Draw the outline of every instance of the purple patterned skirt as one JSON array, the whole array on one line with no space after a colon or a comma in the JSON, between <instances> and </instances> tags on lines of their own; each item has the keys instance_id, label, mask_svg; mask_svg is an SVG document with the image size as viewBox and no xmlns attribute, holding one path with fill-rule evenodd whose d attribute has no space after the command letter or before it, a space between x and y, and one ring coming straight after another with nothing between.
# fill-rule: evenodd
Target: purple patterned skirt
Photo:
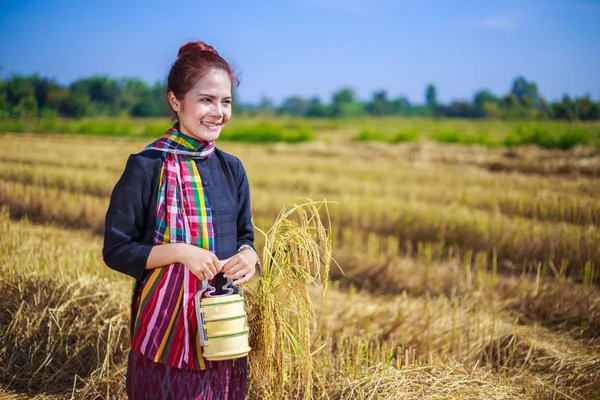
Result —
<instances>
[{"instance_id":1,"label":"purple patterned skirt","mask_svg":"<svg viewBox=\"0 0 600 400\"><path fill-rule=\"evenodd\" d=\"M247 356L231 360L217 361L204 360L207 370L188 370L176 368L163 363L157 363L135 350L131 349L129 355L126 378L127 392L130 400L240 400L245 398L247 377ZM132 302L132 309L131 330L138 309L143 285L139 285Z\"/></svg>"},{"instance_id":2,"label":"purple patterned skirt","mask_svg":"<svg viewBox=\"0 0 600 400\"><path fill-rule=\"evenodd\" d=\"M247 374L247 357L221 361L206 361L207 370L186 370L173 367L166 364L155 362L135 350L130 350L127 371L127 393L131 400L236 400L245 398Z\"/></svg>"}]
</instances>

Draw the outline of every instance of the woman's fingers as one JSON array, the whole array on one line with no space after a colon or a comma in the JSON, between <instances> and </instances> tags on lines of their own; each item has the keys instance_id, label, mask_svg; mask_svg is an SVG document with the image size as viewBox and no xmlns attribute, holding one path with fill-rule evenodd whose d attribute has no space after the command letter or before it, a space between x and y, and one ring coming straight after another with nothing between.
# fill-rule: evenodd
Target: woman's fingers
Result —
<instances>
[{"instance_id":1,"label":"woman's fingers","mask_svg":"<svg viewBox=\"0 0 600 400\"><path fill-rule=\"evenodd\" d=\"M255 272L255 267L246 263L239 263L234 267L229 270L224 276L228 278L240 279L243 277L247 277L247 279L241 283L248 281Z\"/></svg>"},{"instance_id":2,"label":"woman's fingers","mask_svg":"<svg viewBox=\"0 0 600 400\"><path fill-rule=\"evenodd\" d=\"M190 245L184 249L186 250L181 257L181 262L196 276L201 280L208 279L212 279L221 271L223 266L218 258L214 253L207 250Z\"/></svg>"},{"instance_id":3,"label":"woman's fingers","mask_svg":"<svg viewBox=\"0 0 600 400\"><path fill-rule=\"evenodd\" d=\"M222 271L223 267L220 261L217 256L213 254L212 260L212 268L211 268L214 272L215 275Z\"/></svg>"},{"instance_id":4,"label":"woman's fingers","mask_svg":"<svg viewBox=\"0 0 600 400\"><path fill-rule=\"evenodd\" d=\"M206 267L203 272L204 278L202 279L213 279L215 274L214 274L210 268Z\"/></svg>"},{"instance_id":5,"label":"woman's fingers","mask_svg":"<svg viewBox=\"0 0 600 400\"><path fill-rule=\"evenodd\" d=\"M244 273L250 270L249 265L246 264L242 262L239 262L227 270L223 275L227 278L239 278L244 275Z\"/></svg>"},{"instance_id":6,"label":"woman's fingers","mask_svg":"<svg viewBox=\"0 0 600 400\"><path fill-rule=\"evenodd\" d=\"M222 267L222 272L224 272L226 271L232 266L236 263L236 259L234 257L236 256L233 256L223 260L220 260L220 263Z\"/></svg>"},{"instance_id":7,"label":"woman's fingers","mask_svg":"<svg viewBox=\"0 0 600 400\"><path fill-rule=\"evenodd\" d=\"M204 275L204 279L212 279L218 273L218 269L215 265L215 259L216 257L211 256L203 262L200 269L203 273Z\"/></svg>"},{"instance_id":8,"label":"woman's fingers","mask_svg":"<svg viewBox=\"0 0 600 400\"><path fill-rule=\"evenodd\" d=\"M238 271L244 267L243 259L239 257L234 256L226 260L220 261L223 265L222 271L226 278L232 278L234 273Z\"/></svg>"},{"instance_id":9,"label":"woman's fingers","mask_svg":"<svg viewBox=\"0 0 600 400\"><path fill-rule=\"evenodd\" d=\"M228 273L230 272L232 268L234 268L239 265L241 261L240 257L233 256L229 258L221 261L222 266L222 272L224 273Z\"/></svg>"},{"instance_id":10,"label":"woman's fingers","mask_svg":"<svg viewBox=\"0 0 600 400\"><path fill-rule=\"evenodd\" d=\"M202 280L206 279L205 273L200 269L196 271L192 271L192 272L198 279Z\"/></svg>"},{"instance_id":11,"label":"woman's fingers","mask_svg":"<svg viewBox=\"0 0 600 400\"><path fill-rule=\"evenodd\" d=\"M225 278L232 279L238 279L233 283L240 284L247 282L255 273L255 268L248 259L239 253L229 258L220 261L217 256L212 252L209 257L204 259L203 261L199 260L202 263L192 269L197 277L202 280L207 279L213 279L218 273L223 272Z\"/></svg>"},{"instance_id":12,"label":"woman's fingers","mask_svg":"<svg viewBox=\"0 0 600 400\"><path fill-rule=\"evenodd\" d=\"M233 282L233 284L238 285L248 282L254 274L254 271L251 271L248 273L240 279L237 280Z\"/></svg>"}]
</instances>

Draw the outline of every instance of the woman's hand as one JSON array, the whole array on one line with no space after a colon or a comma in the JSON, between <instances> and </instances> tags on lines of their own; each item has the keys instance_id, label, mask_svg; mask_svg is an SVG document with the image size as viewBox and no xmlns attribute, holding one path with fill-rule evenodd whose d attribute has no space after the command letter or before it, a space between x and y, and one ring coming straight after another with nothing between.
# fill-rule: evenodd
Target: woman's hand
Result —
<instances>
[{"instance_id":1,"label":"woman's hand","mask_svg":"<svg viewBox=\"0 0 600 400\"><path fill-rule=\"evenodd\" d=\"M255 274L258 257L255 252L245 247L244 249L228 259L221 261L223 264L223 269L224 277L230 279L228 278L237 279L232 283L238 285L248 282L253 275Z\"/></svg>"},{"instance_id":2,"label":"woman's hand","mask_svg":"<svg viewBox=\"0 0 600 400\"><path fill-rule=\"evenodd\" d=\"M193 245L185 244L179 247L178 252L179 250L178 260L196 276L201 280L207 279L211 279L223 269L222 264L214 253L208 250Z\"/></svg>"}]
</instances>

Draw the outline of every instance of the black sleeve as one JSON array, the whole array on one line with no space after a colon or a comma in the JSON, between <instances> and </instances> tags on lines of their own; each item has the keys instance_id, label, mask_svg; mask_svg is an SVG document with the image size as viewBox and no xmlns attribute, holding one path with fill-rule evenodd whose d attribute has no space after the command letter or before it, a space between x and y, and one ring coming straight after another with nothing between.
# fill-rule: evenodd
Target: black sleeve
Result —
<instances>
[{"instance_id":1,"label":"black sleeve","mask_svg":"<svg viewBox=\"0 0 600 400\"><path fill-rule=\"evenodd\" d=\"M238 176L237 183L238 181L238 200L237 223L237 248L245 244L254 247L253 243L254 241L254 230L252 220L250 201L250 190L246 172L240 161L239 165Z\"/></svg>"},{"instance_id":2,"label":"black sleeve","mask_svg":"<svg viewBox=\"0 0 600 400\"><path fill-rule=\"evenodd\" d=\"M152 194L152 180L153 172L150 163L139 155L131 155L128 160L124 171L112 192L109 207L106 214L103 253L104 261L108 267L115 270L131 276L140 281L144 273L148 257L153 246L152 243L141 243L145 231L149 205Z\"/></svg>"}]
</instances>

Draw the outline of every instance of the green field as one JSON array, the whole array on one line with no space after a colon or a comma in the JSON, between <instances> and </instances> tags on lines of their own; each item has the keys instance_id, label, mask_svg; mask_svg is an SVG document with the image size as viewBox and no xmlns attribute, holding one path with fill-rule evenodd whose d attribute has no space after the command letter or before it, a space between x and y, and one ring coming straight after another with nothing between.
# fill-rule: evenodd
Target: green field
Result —
<instances>
[{"instance_id":1,"label":"green field","mask_svg":"<svg viewBox=\"0 0 600 400\"><path fill-rule=\"evenodd\" d=\"M511 147L534 144L544 148L569 149L578 146L600 147L600 122L578 122L534 121L530 120L516 121L452 119L428 119L391 117L383 118L341 118L315 119L288 117L261 116L234 118L224 130L221 140L254 143L264 143L283 142L293 143L323 139L336 141L341 137L357 141L390 143L415 142L426 140L443 143L474 144L490 147L506 146ZM125 137L144 137L151 138L161 134L171 126L167 119L101 119L66 120L55 118L36 120L0 120L0 132L31 133L59 133Z\"/></svg>"}]
</instances>

